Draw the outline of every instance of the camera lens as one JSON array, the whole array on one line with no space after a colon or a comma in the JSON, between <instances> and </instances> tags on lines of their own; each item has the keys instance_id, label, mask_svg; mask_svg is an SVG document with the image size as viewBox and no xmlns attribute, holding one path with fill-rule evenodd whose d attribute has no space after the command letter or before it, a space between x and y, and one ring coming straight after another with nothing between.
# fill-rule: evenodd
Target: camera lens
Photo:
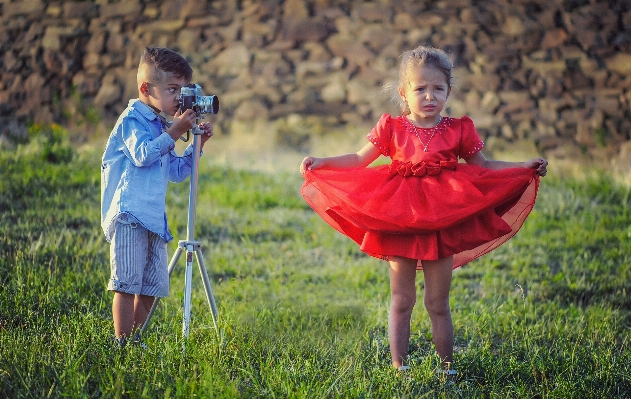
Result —
<instances>
[{"instance_id":1,"label":"camera lens","mask_svg":"<svg viewBox=\"0 0 631 399\"><path fill-rule=\"evenodd\" d=\"M219 110L219 101L217 96L211 95L213 96L198 96L196 100L196 107L198 112L204 114L217 114Z\"/></svg>"}]
</instances>

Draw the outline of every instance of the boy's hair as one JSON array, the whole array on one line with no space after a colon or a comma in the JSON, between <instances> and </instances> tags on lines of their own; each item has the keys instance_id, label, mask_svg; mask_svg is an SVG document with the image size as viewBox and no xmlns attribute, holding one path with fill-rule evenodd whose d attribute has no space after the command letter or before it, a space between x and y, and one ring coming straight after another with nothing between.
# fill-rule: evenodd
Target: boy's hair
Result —
<instances>
[{"instance_id":1,"label":"boy's hair","mask_svg":"<svg viewBox=\"0 0 631 399\"><path fill-rule=\"evenodd\" d=\"M444 50L427 46L418 46L417 48L404 52L401 56L401 61L399 71L399 79L396 89L397 95L393 96L393 100L398 103L401 112L404 116L410 113L408 105L399 95L399 89L405 89L409 82L409 73L412 68L417 68L423 66L429 66L435 68L444 74L449 88L452 88L452 75L453 63L451 58Z\"/></svg>"},{"instance_id":2,"label":"boy's hair","mask_svg":"<svg viewBox=\"0 0 631 399\"><path fill-rule=\"evenodd\" d=\"M137 81L139 85L143 82L156 83L163 81L165 73L171 73L178 78L184 78L187 83L191 81L193 71L188 62L179 54L167 48L155 47L146 47L140 59L137 76Z\"/></svg>"}]
</instances>

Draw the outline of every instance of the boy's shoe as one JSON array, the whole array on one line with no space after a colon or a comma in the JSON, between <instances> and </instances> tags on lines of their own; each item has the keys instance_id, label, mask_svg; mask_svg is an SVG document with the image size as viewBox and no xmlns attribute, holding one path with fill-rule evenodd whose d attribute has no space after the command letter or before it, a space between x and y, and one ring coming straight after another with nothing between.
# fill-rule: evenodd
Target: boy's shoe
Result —
<instances>
[{"instance_id":1,"label":"boy's shoe","mask_svg":"<svg viewBox=\"0 0 631 399\"><path fill-rule=\"evenodd\" d=\"M131 343L135 346L137 346L142 349L145 350L148 348L147 346L142 340L139 332L136 332L133 337L131 341Z\"/></svg>"},{"instance_id":2,"label":"boy's shoe","mask_svg":"<svg viewBox=\"0 0 631 399\"><path fill-rule=\"evenodd\" d=\"M126 337L122 336L117 338L113 338L115 347L118 349L122 349L126 347L128 342L132 344L130 345L136 346L144 350L148 349L147 348L147 345L143 342L139 333L135 333L131 340L128 341Z\"/></svg>"},{"instance_id":3,"label":"boy's shoe","mask_svg":"<svg viewBox=\"0 0 631 399\"><path fill-rule=\"evenodd\" d=\"M127 341L126 337L122 336L117 338L115 337L113 338L114 344L117 349L122 349L126 347Z\"/></svg>"}]
</instances>

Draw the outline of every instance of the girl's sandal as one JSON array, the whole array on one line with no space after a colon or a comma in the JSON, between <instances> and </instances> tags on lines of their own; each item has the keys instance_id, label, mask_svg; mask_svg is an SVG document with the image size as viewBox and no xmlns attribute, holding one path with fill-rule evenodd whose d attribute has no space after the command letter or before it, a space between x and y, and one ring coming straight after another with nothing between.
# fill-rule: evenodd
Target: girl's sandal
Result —
<instances>
[{"instance_id":1,"label":"girl's sandal","mask_svg":"<svg viewBox=\"0 0 631 399\"><path fill-rule=\"evenodd\" d=\"M401 378L405 380L412 380L411 371L411 367L407 365L404 365L397 367L396 370L397 377Z\"/></svg>"},{"instance_id":2,"label":"girl's sandal","mask_svg":"<svg viewBox=\"0 0 631 399\"><path fill-rule=\"evenodd\" d=\"M457 371L452 369L449 369L445 370L437 370L436 372L440 379L445 379L448 385L452 385L454 384L456 379Z\"/></svg>"}]
</instances>

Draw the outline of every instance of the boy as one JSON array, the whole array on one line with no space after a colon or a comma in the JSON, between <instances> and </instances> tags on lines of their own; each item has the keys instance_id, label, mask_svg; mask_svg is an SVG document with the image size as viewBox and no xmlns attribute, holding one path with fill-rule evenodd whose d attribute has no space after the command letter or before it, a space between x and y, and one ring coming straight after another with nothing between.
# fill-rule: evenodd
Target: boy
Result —
<instances>
[{"instance_id":1,"label":"boy","mask_svg":"<svg viewBox=\"0 0 631 399\"><path fill-rule=\"evenodd\" d=\"M166 189L169 181L181 182L191 174L193 149L190 145L180 157L174 151L175 141L194 125L197 114L189 108L183 114L179 108L179 96L181 87L189 84L192 77L192 69L186 60L178 54L166 48L146 48L141 57L137 73L138 99L130 100L128 106L119 118L110 135L103 155L101 175L101 224L107 239L111 243L110 252L111 276L107 289L114 292L112 311L116 341L122 347L145 321L155 297L167 297L169 290L167 243L173 238L168 229L166 214ZM201 123L201 147L213 134L213 126L209 123ZM167 123L161 112L174 116L172 124ZM137 333L133 340L140 344L140 337Z\"/></svg>"}]
</instances>

